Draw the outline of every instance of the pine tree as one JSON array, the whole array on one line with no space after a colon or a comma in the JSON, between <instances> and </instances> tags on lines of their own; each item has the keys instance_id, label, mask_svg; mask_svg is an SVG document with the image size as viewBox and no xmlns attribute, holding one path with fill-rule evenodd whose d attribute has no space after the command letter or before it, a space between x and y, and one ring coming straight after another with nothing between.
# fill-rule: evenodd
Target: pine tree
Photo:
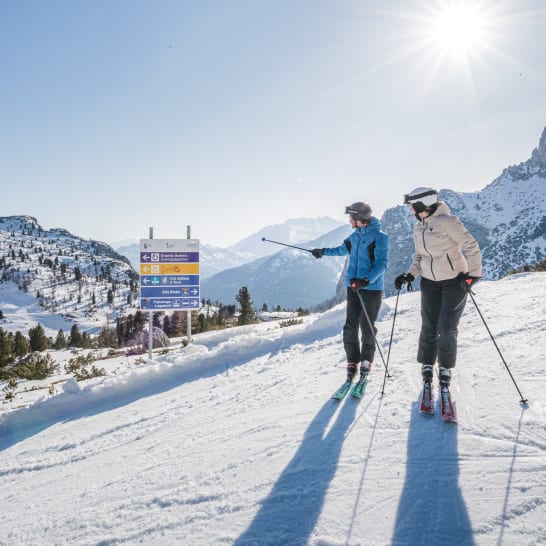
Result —
<instances>
[{"instance_id":1,"label":"pine tree","mask_svg":"<svg viewBox=\"0 0 546 546\"><path fill-rule=\"evenodd\" d=\"M88 332L83 332L82 337L82 348L88 349L92 347L92 341L90 336Z\"/></svg>"},{"instance_id":2,"label":"pine tree","mask_svg":"<svg viewBox=\"0 0 546 546\"><path fill-rule=\"evenodd\" d=\"M243 286L239 291L235 299L239 303L240 307L240 313L238 319L238 324L243 325L248 324L253 322L254 316L253 302L251 298L247 287Z\"/></svg>"},{"instance_id":3,"label":"pine tree","mask_svg":"<svg viewBox=\"0 0 546 546\"><path fill-rule=\"evenodd\" d=\"M44 330L41 324L37 324L37 326L33 328L29 329L29 339L30 347L31 351L45 351L48 347L48 343L46 335Z\"/></svg>"},{"instance_id":4,"label":"pine tree","mask_svg":"<svg viewBox=\"0 0 546 546\"><path fill-rule=\"evenodd\" d=\"M134 317L134 324L135 330L136 332L140 332L144 330L144 326L146 321L144 315L141 310L137 310Z\"/></svg>"},{"instance_id":5,"label":"pine tree","mask_svg":"<svg viewBox=\"0 0 546 546\"><path fill-rule=\"evenodd\" d=\"M74 324L71 328L69 341L69 345L75 347L81 347L83 346L83 342L81 334L77 325L78 324Z\"/></svg>"},{"instance_id":6,"label":"pine tree","mask_svg":"<svg viewBox=\"0 0 546 546\"><path fill-rule=\"evenodd\" d=\"M11 363L15 360L15 353L12 341L6 332L0 327L0 367L4 367Z\"/></svg>"},{"instance_id":7,"label":"pine tree","mask_svg":"<svg viewBox=\"0 0 546 546\"><path fill-rule=\"evenodd\" d=\"M15 353L18 357L24 356L30 352L30 345L28 339L18 330L15 335L14 343L14 347Z\"/></svg>"},{"instance_id":8,"label":"pine tree","mask_svg":"<svg viewBox=\"0 0 546 546\"><path fill-rule=\"evenodd\" d=\"M168 315L165 315L163 322L162 328L165 333L165 334L169 336L171 327L171 323L170 319Z\"/></svg>"},{"instance_id":9,"label":"pine tree","mask_svg":"<svg viewBox=\"0 0 546 546\"><path fill-rule=\"evenodd\" d=\"M65 349L67 346L66 338L62 329L60 329L55 340L54 345L53 345L55 349L60 350Z\"/></svg>"}]
</instances>

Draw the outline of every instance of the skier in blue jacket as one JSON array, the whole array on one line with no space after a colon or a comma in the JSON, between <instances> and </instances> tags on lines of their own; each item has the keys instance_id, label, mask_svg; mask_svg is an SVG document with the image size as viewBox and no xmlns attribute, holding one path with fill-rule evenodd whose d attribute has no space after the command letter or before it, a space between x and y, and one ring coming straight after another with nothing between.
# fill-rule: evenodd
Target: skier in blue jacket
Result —
<instances>
[{"instance_id":1,"label":"skier in blue jacket","mask_svg":"<svg viewBox=\"0 0 546 546\"><path fill-rule=\"evenodd\" d=\"M352 381L356 373L359 362L361 378L365 378L371 367L375 351L375 323L380 309L385 274L388 262L389 242L388 237L381 229L381 224L372 214L372 209L368 203L356 202L346 208L345 214L349 214L349 220L355 231L340 245L332 248L313 249L312 253L315 258L326 256L340 256L349 255L349 261L345 278L347 289L347 305L346 322L343 329L343 339L347 360L347 380ZM372 331L364 313L358 293L361 297L372 327ZM361 332L361 340L359 343L359 328Z\"/></svg>"}]
</instances>

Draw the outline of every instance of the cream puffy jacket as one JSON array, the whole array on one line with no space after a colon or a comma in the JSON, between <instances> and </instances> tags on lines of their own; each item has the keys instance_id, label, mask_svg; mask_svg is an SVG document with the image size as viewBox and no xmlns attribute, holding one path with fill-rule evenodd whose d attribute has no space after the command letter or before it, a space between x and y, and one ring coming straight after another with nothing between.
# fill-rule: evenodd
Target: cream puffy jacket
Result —
<instances>
[{"instance_id":1,"label":"cream puffy jacket","mask_svg":"<svg viewBox=\"0 0 546 546\"><path fill-rule=\"evenodd\" d=\"M481 277L483 273L481 255L478 243L465 227L459 218L451 214L450 209L444 202L440 201L436 210L433 214L416 224L413 233L416 253L409 273L416 277L420 274L429 280L440 281L455 278L460 273L466 273L475 277Z\"/></svg>"}]
</instances>

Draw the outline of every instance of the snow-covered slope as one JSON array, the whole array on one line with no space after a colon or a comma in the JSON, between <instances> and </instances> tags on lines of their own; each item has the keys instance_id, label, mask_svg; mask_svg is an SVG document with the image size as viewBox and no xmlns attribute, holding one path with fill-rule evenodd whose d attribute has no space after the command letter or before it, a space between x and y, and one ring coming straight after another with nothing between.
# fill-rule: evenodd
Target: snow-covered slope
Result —
<instances>
[{"instance_id":1,"label":"snow-covered slope","mask_svg":"<svg viewBox=\"0 0 546 546\"><path fill-rule=\"evenodd\" d=\"M420 386L419 369L414 362L419 326L419 293L400 295L385 393L382 397L383 365L377 358L365 398L359 402L349 399L339 404L329 398L346 373L340 332L345 314L344 303L323 314L306 317L303 324L284 329L269 323L198 335L192 345L135 368L120 360L117 373L82 384L66 383L65 392L17 410L33 393L20 392L12 403L3 405L0 421L0 515L0 545L145 544L197 546L224 545L422 545L537 545L546 543L546 374L543 363L545 354L546 274L534 272L476 286L476 299L524 395L529 398L529 407L520 407L518 395L471 301L461 321L459 356L452 389L460 420L457 426L418 414L417 403ZM377 328L385 355L391 332L395 298L386 300Z\"/></svg>"},{"instance_id":2,"label":"snow-covered slope","mask_svg":"<svg viewBox=\"0 0 546 546\"><path fill-rule=\"evenodd\" d=\"M29 328L41 323L48 335L54 336L60 328L67 332L74 323L82 330L92 334L97 334L107 321L113 321L121 314L135 310L138 286L138 275L132 268L127 259L102 242L82 239L61 228L44 230L35 218L28 216L0 217L0 307L5 318L0 323L0 327L13 333L19 330L26 335Z\"/></svg>"}]
</instances>

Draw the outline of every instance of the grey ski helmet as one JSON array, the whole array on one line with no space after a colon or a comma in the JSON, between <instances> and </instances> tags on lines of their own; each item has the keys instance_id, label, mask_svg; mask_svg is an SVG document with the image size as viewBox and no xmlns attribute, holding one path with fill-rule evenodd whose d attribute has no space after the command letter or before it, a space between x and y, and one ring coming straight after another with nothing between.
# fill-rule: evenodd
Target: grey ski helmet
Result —
<instances>
[{"instance_id":1,"label":"grey ski helmet","mask_svg":"<svg viewBox=\"0 0 546 546\"><path fill-rule=\"evenodd\" d=\"M438 203L438 191L430 187L419 187L414 189L408 194L404 195L404 204L411 204L416 212L422 211L426 208L434 205Z\"/></svg>"},{"instance_id":2,"label":"grey ski helmet","mask_svg":"<svg viewBox=\"0 0 546 546\"><path fill-rule=\"evenodd\" d=\"M368 203L362 202L357 202L345 207L345 214L349 214L354 221L359 221L364 222L370 220L372 216L372 211L371 207Z\"/></svg>"}]
</instances>

